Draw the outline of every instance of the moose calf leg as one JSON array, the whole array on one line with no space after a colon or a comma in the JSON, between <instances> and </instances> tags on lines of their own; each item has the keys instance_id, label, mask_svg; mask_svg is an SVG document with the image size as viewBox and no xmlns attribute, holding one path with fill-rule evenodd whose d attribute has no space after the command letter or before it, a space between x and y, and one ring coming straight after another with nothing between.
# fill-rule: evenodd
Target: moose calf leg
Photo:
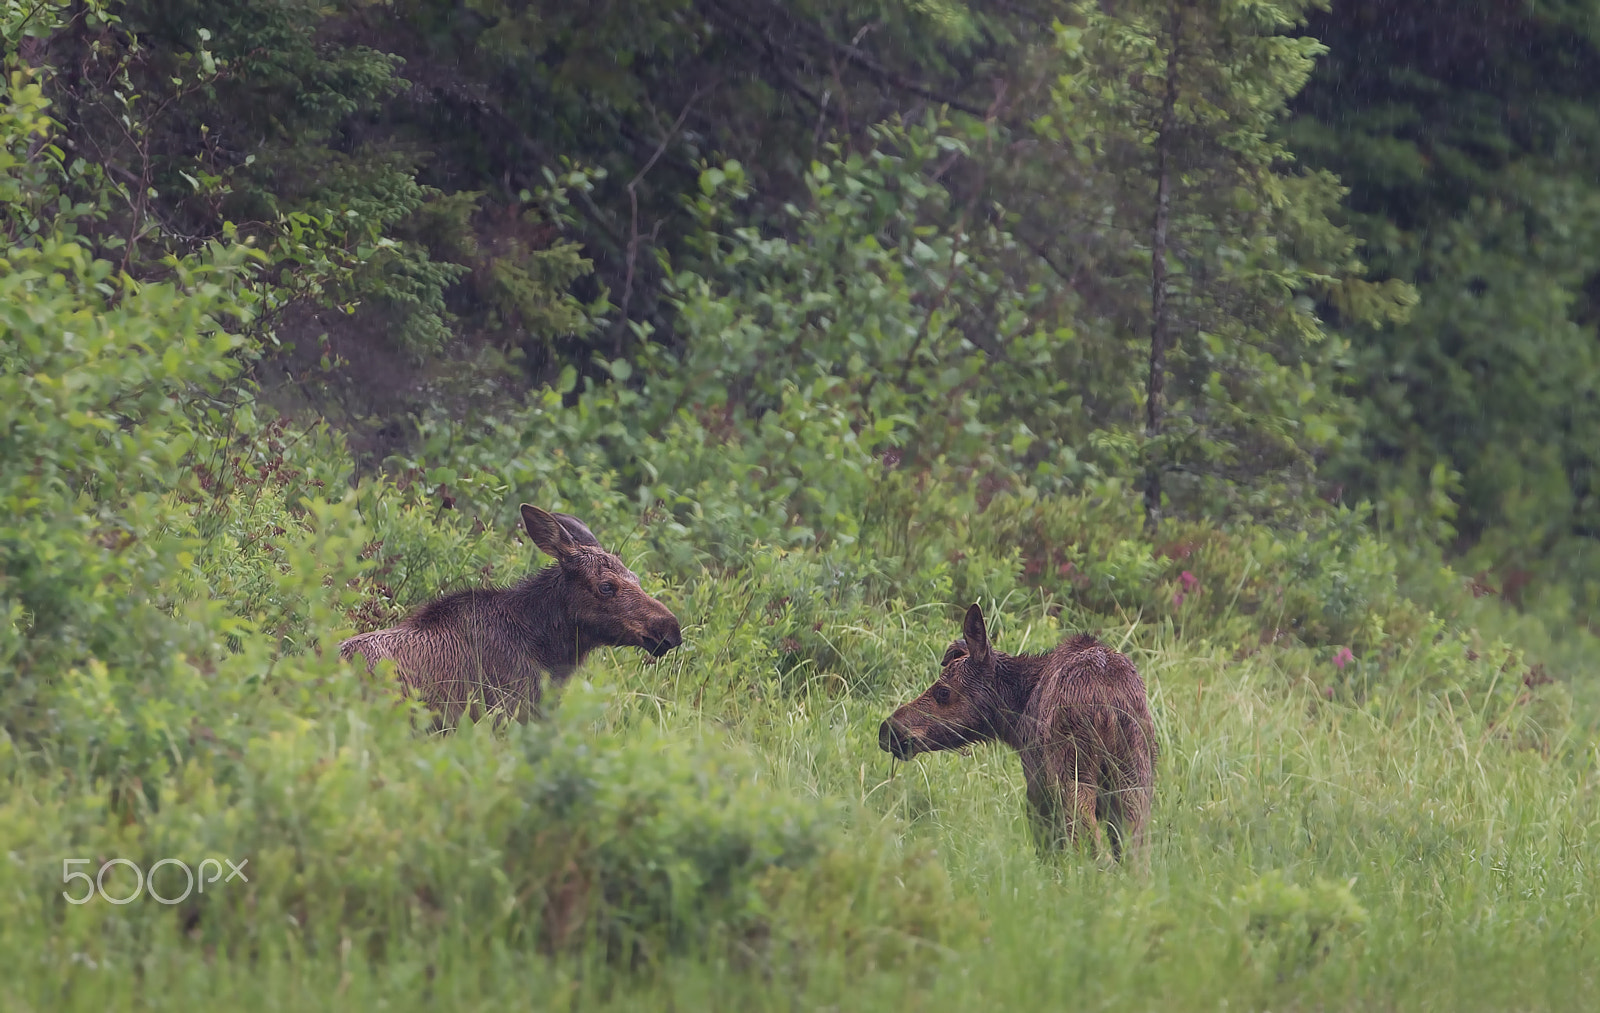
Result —
<instances>
[{"instance_id":1,"label":"moose calf leg","mask_svg":"<svg viewBox=\"0 0 1600 1013\"><path fill-rule=\"evenodd\" d=\"M1069 839L1079 842L1085 830L1091 835L1094 855L1098 858L1108 853L1102 826L1097 817L1097 804L1098 790L1096 785L1077 783L1068 787L1067 810Z\"/></svg>"},{"instance_id":2,"label":"moose calf leg","mask_svg":"<svg viewBox=\"0 0 1600 1013\"><path fill-rule=\"evenodd\" d=\"M1126 812L1124 853L1132 856L1134 867L1142 872L1147 872L1149 867L1149 852L1148 829L1150 817L1152 792L1147 788L1139 788L1129 802Z\"/></svg>"},{"instance_id":3,"label":"moose calf leg","mask_svg":"<svg viewBox=\"0 0 1600 1013\"><path fill-rule=\"evenodd\" d=\"M1029 823L1035 845L1041 857L1060 849L1069 837L1070 821L1064 816L1062 801L1059 794L1047 779L1037 776L1036 771L1025 771L1026 779Z\"/></svg>"}]
</instances>

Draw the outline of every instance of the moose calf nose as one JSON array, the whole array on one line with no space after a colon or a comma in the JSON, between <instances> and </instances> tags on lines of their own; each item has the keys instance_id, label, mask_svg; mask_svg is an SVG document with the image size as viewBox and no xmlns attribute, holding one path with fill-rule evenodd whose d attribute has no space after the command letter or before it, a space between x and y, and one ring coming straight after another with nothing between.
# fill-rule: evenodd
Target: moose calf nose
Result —
<instances>
[{"instance_id":1,"label":"moose calf nose","mask_svg":"<svg viewBox=\"0 0 1600 1013\"><path fill-rule=\"evenodd\" d=\"M655 657L660 657L683 643L680 627L676 618L669 615L665 619L651 625L645 644L647 651Z\"/></svg>"},{"instance_id":2,"label":"moose calf nose","mask_svg":"<svg viewBox=\"0 0 1600 1013\"><path fill-rule=\"evenodd\" d=\"M898 758L904 753L903 741L887 719L881 723L879 733L879 741L880 749L893 755Z\"/></svg>"}]
</instances>

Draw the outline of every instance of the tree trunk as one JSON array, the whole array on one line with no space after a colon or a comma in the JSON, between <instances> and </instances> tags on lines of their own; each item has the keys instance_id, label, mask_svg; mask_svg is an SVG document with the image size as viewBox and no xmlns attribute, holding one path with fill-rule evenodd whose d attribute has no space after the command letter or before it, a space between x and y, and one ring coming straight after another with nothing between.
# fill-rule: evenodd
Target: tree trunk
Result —
<instances>
[{"instance_id":1,"label":"tree trunk","mask_svg":"<svg viewBox=\"0 0 1600 1013\"><path fill-rule=\"evenodd\" d=\"M1161 434L1165 410L1164 390L1167 352L1170 342L1170 312L1167 297L1168 265L1168 238L1172 187L1170 150L1176 127L1176 111L1180 54L1181 14L1178 2L1170 6L1169 41L1161 119L1156 138L1156 165L1157 189L1152 240L1152 308L1147 401L1146 435L1150 445L1144 494L1146 531L1154 535L1161 517L1162 453L1154 444Z\"/></svg>"}]
</instances>

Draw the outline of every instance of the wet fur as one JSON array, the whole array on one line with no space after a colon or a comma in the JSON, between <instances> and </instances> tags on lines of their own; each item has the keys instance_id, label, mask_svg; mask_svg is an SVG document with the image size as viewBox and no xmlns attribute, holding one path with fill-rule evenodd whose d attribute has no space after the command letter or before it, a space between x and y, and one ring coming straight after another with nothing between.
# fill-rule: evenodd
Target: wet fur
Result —
<instances>
[{"instance_id":1,"label":"wet fur","mask_svg":"<svg viewBox=\"0 0 1600 1013\"><path fill-rule=\"evenodd\" d=\"M1065 840L1073 840L1091 815L1098 845L1102 821L1111 832L1110 851L1119 859L1123 850L1143 847L1153 799L1154 771L1159 749L1148 707L1146 687L1130 659L1081 633L1046 655L1039 680L1029 698L1024 715L1029 732L1019 749L1032 807L1043 819L1048 833L1066 829ZM1092 813L1082 804L1084 791L1092 797Z\"/></svg>"},{"instance_id":2,"label":"wet fur","mask_svg":"<svg viewBox=\"0 0 1600 1013\"><path fill-rule=\"evenodd\" d=\"M564 682L595 647L636 644L641 629L658 629L672 646L682 642L676 620L665 607L639 589L637 579L619 558L604 550L583 522L564 514L546 514L561 526L561 533L542 528L534 539L546 550L559 560L510 586L462 590L445 595L422 606L394 627L361 634L341 642L340 654L346 661L361 653L371 673L380 660L392 660L403 685L439 715L442 725L454 725L468 709L474 719L491 709L520 720L537 712L545 679ZM591 590L607 580L617 586L616 596L598 604Z\"/></svg>"},{"instance_id":3,"label":"wet fur","mask_svg":"<svg viewBox=\"0 0 1600 1013\"><path fill-rule=\"evenodd\" d=\"M1088 832L1099 852L1108 849L1116 859L1143 848L1152 805L1157 746L1145 685L1131 661L1088 634L1077 634L1045 654L1014 656L990 649L977 606L968 615L968 636L954 641L945 652L940 679L924 693L895 712L880 728L880 746L897 754L957 748L968 743L998 739L1019 752L1034 829L1041 847L1052 848L1075 842ZM983 641L975 650L969 639ZM975 615L978 637L972 637Z\"/></svg>"}]
</instances>

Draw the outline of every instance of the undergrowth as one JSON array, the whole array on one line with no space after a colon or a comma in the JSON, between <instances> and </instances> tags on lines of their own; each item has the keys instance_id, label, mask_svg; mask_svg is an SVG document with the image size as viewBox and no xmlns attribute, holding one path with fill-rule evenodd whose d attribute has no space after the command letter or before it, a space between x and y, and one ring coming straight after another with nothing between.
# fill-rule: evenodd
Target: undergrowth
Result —
<instances>
[{"instance_id":1,"label":"undergrowth","mask_svg":"<svg viewBox=\"0 0 1600 1013\"><path fill-rule=\"evenodd\" d=\"M1353 527L1274 541L1248 529L1184 528L1159 546L1141 541L1130 501L1002 496L980 511L886 481L910 517L952 510L961 522L823 548L751 544L734 560L704 551L674 563L682 523L555 493L539 502L581 513L683 620L685 645L657 662L620 648L596 654L540 723L433 736L386 683L337 664L330 646L353 627L386 623L443 587L512 577L539 563L505 518L444 510L424 487L378 484L301 500L338 441L312 433L288 446L197 549L173 596L221 594L250 617L237 645L180 661L200 681L182 704L124 719L139 735L106 738L119 705L98 668L59 681L57 742L85 741L59 755L8 737L1 931L18 970L0 988L10 1009L188 1008L201 1003L273 1008L704 1005L719 1008L903 1008L986 1001L1010 1008L1580 1008L1593 1001L1596 750L1562 672L1438 616L1395 591L1393 559ZM1042 862L1027 844L1019 764L1000 746L894 764L876 747L878 721L932 678L963 601L983 600L1001 650L1038 651L1083 628L1130 654L1149 683L1161 747L1149 877L1101 869L1072 855ZM249 857L248 875L180 905L64 902L61 859L127 857L143 869L167 857ZM113 866L104 883L111 897L133 891L132 872ZM181 873L165 870L161 893L181 893Z\"/></svg>"}]
</instances>

